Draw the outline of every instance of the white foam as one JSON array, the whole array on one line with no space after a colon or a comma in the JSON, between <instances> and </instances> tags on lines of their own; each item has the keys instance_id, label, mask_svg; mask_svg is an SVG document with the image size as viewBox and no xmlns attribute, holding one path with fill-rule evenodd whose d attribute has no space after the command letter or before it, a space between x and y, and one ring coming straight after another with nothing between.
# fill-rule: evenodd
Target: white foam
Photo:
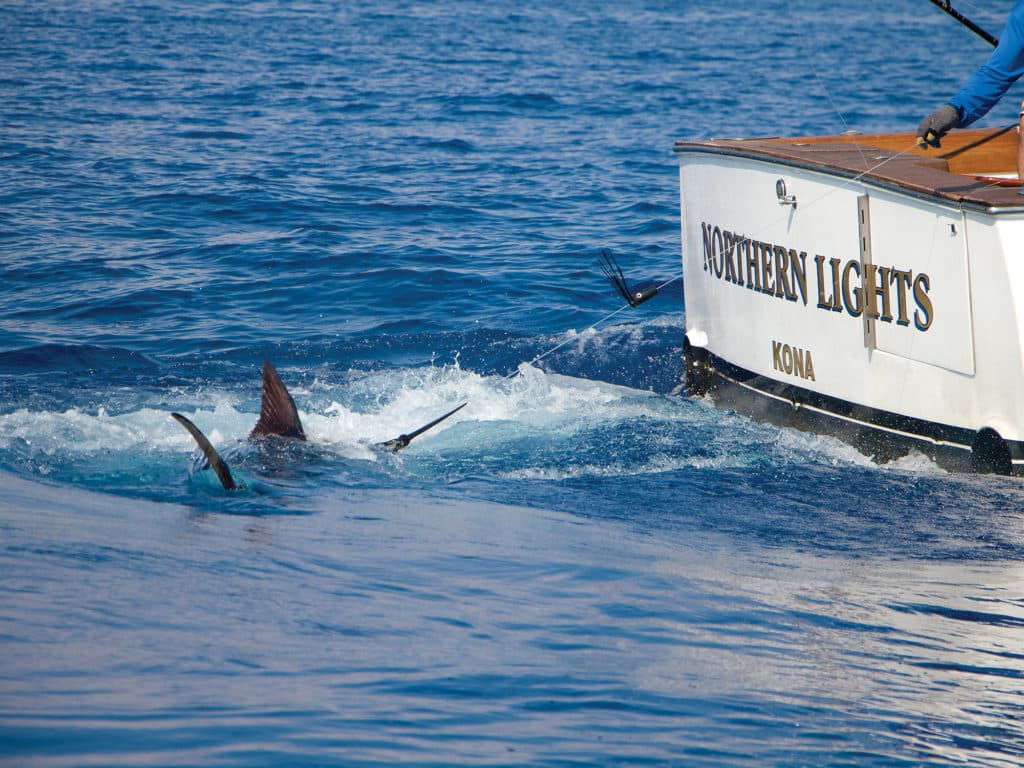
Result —
<instances>
[{"instance_id":1,"label":"white foam","mask_svg":"<svg viewBox=\"0 0 1024 768\"><path fill-rule=\"evenodd\" d=\"M788 428L778 428L778 436L774 448L781 459L800 462L813 461L837 466L850 465L865 467L878 467L870 458L849 444L830 436L810 433Z\"/></svg>"},{"instance_id":2,"label":"white foam","mask_svg":"<svg viewBox=\"0 0 1024 768\"><path fill-rule=\"evenodd\" d=\"M338 394L320 413L301 413L309 437L325 443L340 444L360 441L379 442L410 431L436 418L460 403L466 402L467 406L430 432L433 437L466 421L479 424L513 422L526 427L564 431L627 416L647 415L664 419L667 410L661 399L648 393L604 383L543 373L540 369L523 364L513 378L486 377L463 370L456 365L420 369L412 376L409 371L385 372L364 377L346 393L334 392L322 384L318 388L328 395ZM374 410L367 410L361 396L368 390L392 393L386 397L381 397Z\"/></svg>"},{"instance_id":3,"label":"white foam","mask_svg":"<svg viewBox=\"0 0 1024 768\"><path fill-rule=\"evenodd\" d=\"M948 474L945 470L938 466L932 459L917 451L911 451L907 455L883 464L886 468L914 474Z\"/></svg>"},{"instance_id":4,"label":"white foam","mask_svg":"<svg viewBox=\"0 0 1024 768\"><path fill-rule=\"evenodd\" d=\"M318 379L304 392L294 391L299 400L301 418L310 440L350 459L377 460L373 444L407 434L464 402L468 405L420 438L414 446L449 452L487 464L493 462L494 446L503 446L499 455L519 455L518 466L492 465L494 473L509 478L562 479L583 476L613 476L664 472L682 468L715 469L742 467L757 462L877 466L855 449L837 439L763 425L694 400L669 397L593 380L547 373L537 367L523 363L512 377L483 376L455 364L373 372L351 372L339 381ZM160 405L112 415L103 408L93 411L74 408L59 412L20 410L0 415L0 448L63 457L101 452L190 451L195 447L191 437L168 414L176 409L192 420L219 449L245 439L258 417L255 397L241 399L237 391L210 390L171 393ZM922 456L911 456L887 466L900 471L934 471L934 465Z\"/></svg>"},{"instance_id":5,"label":"white foam","mask_svg":"<svg viewBox=\"0 0 1024 768\"><path fill-rule=\"evenodd\" d=\"M171 449L194 447L193 439L169 417L170 410L147 408L112 415L101 406L96 412L73 407L64 411L35 411L23 409L0 415L0 448L6 448L17 442L29 446L32 451L54 455L87 453ZM180 408L181 412L197 424L215 445L231 439L251 417L226 404L220 404L211 410Z\"/></svg>"}]
</instances>

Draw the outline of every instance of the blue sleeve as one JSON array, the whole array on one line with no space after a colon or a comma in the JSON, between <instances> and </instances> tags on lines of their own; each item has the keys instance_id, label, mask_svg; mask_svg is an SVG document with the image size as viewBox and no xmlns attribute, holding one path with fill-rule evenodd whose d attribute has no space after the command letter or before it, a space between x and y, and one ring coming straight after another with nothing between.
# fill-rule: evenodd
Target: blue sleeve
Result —
<instances>
[{"instance_id":1,"label":"blue sleeve","mask_svg":"<svg viewBox=\"0 0 1024 768\"><path fill-rule=\"evenodd\" d=\"M1020 0L1013 8L1000 38L1000 43L985 64L978 68L950 103L961 112L960 127L965 127L985 115L998 101L1014 82L1024 74L1024 0Z\"/></svg>"}]
</instances>

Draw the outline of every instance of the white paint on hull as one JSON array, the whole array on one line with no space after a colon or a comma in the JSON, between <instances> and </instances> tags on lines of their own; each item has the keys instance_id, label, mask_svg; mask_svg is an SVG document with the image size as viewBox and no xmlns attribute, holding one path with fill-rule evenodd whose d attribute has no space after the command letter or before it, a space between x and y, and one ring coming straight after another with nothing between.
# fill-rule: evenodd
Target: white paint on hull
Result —
<instances>
[{"instance_id":1,"label":"white paint on hull","mask_svg":"<svg viewBox=\"0 0 1024 768\"><path fill-rule=\"evenodd\" d=\"M721 359L762 376L869 408L974 431L989 427L1011 442L1024 440L1024 359L1021 330L1024 301L1024 212L988 211L873 183L869 177L853 180L838 174L745 156L680 150L683 273L688 338ZM783 343L813 355L814 380L777 369L773 344ZM870 213L870 265L866 263L858 219L858 198L865 196ZM775 183L781 178L796 204L780 205ZM729 251L727 232L732 238L732 269L719 252L717 236ZM709 230L712 234L712 262L707 264ZM868 308L879 316L866 323L863 315ZM866 272L873 278L874 291L862 281Z\"/></svg>"}]
</instances>

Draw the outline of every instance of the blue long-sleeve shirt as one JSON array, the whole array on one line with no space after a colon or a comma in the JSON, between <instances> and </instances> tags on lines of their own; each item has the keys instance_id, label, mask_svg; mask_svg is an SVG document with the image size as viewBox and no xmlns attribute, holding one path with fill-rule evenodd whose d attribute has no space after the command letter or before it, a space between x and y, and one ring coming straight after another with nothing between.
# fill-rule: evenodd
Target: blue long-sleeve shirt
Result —
<instances>
[{"instance_id":1,"label":"blue long-sleeve shirt","mask_svg":"<svg viewBox=\"0 0 1024 768\"><path fill-rule=\"evenodd\" d=\"M999 100L1014 82L1024 74L1024 0L1020 0L1012 9L1005 27L1000 37L998 46L987 61L975 71L955 97L948 102L958 109L961 117L960 127L965 127L985 115Z\"/></svg>"},{"instance_id":2,"label":"blue long-sleeve shirt","mask_svg":"<svg viewBox=\"0 0 1024 768\"><path fill-rule=\"evenodd\" d=\"M1010 12L1006 27L999 36L999 45L964 85L949 101L961 114L961 129L984 116L1007 91L1024 73L1024 0L1020 0Z\"/></svg>"}]
</instances>

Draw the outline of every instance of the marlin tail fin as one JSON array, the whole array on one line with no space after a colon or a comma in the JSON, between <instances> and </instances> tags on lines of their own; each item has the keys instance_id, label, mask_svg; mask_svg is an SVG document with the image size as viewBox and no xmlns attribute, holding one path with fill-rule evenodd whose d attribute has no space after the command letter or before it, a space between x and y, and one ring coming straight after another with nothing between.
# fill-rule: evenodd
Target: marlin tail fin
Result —
<instances>
[{"instance_id":1,"label":"marlin tail fin","mask_svg":"<svg viewBox=\"0 0 1024 768\"><path fill-rule=\"evenodd\" d=\"M279 436L302 440L306 438L294 401L277 372L268 361L263 361L263 378L261 412L259 420L249 435L250 439L265 436Z\"/></svg>"},{"instance_id":2,"label":"marlin tail fin","mask_svg":"<svg viewBox=\"0 0 1024 768\"><path fill-rule=\"evenodd\" d=\"M172 417L180 423L194 438L205 457L210 467L214 470L224 489L233 490L238 487L228 466L203 433L186 417L178 413L171 413Z\"/></svg>"}]
</instances>

